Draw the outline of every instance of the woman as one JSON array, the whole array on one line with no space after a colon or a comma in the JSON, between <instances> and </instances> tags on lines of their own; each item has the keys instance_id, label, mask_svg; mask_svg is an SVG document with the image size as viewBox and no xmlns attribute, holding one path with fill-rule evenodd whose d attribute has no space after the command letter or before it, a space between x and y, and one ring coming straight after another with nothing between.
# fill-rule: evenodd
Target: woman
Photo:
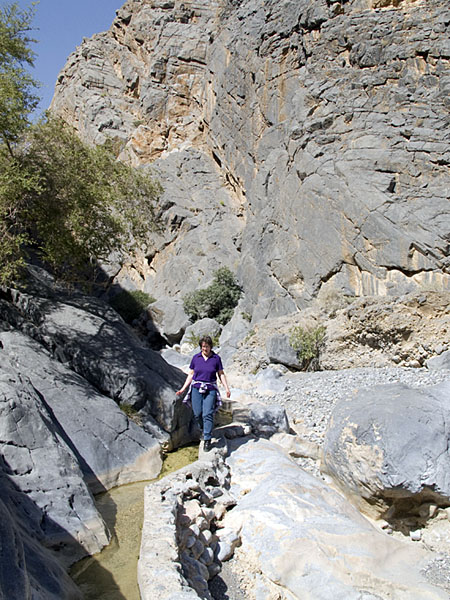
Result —
<instances>
[{"instance_id":1,"label":"woman","mask_svg":"<svg viewBox=\"0 0 450 600\"><path fill-rule=\"evenodd\" d=\"M213 343L211 337L205 336L200 339L199 344L201 351L193 356L190 364L188 376L182 388L175 393L181 396L189 387L190 398L195 419L201 430L203 430L204 450L209 451L211 447L211 434L212 432L215 408L219 392L217 384L217 374L225 389L227 399L231 394L223 368L220 356L212 351Z\"/></svg>"}]
</instances>

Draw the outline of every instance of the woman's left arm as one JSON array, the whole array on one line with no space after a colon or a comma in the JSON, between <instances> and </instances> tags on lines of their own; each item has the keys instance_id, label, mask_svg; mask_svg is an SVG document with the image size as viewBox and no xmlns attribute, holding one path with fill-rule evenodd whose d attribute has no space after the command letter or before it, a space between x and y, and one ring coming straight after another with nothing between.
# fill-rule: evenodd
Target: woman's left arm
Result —
<instances>
[{"instance_id":1,"label":"woman's left arm","mask_svg":"<svg viewBox=\"0 0 450 600\"><path fill-rule=\"evenodd\" d=\"M227 398L230 398L231 394L230 390L228 385L226 376L223 370L219 370L218 372L219 378L224 387L225 387L226 395Z\"/></svg>"}]
</instances>

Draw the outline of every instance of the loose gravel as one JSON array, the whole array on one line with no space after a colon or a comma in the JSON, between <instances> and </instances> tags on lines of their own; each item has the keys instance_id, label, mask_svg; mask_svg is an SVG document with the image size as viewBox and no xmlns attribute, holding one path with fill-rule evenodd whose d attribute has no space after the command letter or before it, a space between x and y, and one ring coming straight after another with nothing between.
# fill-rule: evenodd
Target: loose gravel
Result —
<instances>
[{"instance_id":1,"label":"loose gravel","mask_svg":"<svg viewBox=\"0 0 450 600\"><path fill-rule=\"evenodd\" d=\"M258 401L269 404L280 404L285 408L291 422L300 422L304 427L308 440L317 444L322 444L330 416L335 405L338 401L347 397L356 390L384 384L402 383L415 388L430 386L440 383L450 378L450 371L446 370L437 371L430 371L424 368L402 368L398 367L374 368L365 367L335 371L301 372L282 376L279 381L285 384L285 390L273 396L254 391L252 394Z\"/></svg>"}]
</instances>

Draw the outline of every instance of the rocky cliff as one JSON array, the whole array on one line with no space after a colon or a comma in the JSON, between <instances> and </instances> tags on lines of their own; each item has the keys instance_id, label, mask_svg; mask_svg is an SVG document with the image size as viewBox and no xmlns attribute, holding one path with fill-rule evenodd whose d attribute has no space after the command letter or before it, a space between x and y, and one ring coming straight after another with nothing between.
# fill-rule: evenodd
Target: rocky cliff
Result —
<instances>
[{"instance_id":1,"label":"rocky cliff","mask_svg":"<svg viewBox=\"0 0 450 600\"><path fill-rule=\"evenodd\" d=\"M97 553L108 543L111 535L95 505L93 495L119 485L157 477L161 468L161 446L179 445L189 440L187 426L190 412L175 400L175 391L186 378L179 370L171 367L155 352L142 346L134 334L109 306L98 300L59 288L43 270L30 268L27 285L18 289L0 290L0 509L2 524L0 528L0 599L62 600L82 597L60 565L67 566L87 555ZM126 414L136 414L140 410L140 427Z\"/></svg>"},{"instance_id":2,"label":"rocky cliff","mask_svg":"<svg viewBox=\"0 0 450 600\"><path fill-rule=\"evenodd\" d=\"M332 290L351 295L393 295L425 287L441 290L449 287L448 135L450 70L449 11L446 0L267 0L209 0L205 2L170 0L127 1L119 11L109 31L84 40L68 60L59 77L51 109L73 124L84 139L100 144L108 136L116 140L121 158L139 166L153 164L166 190L162 204L166 225L165 233L149 240L147 253L115 273L122 285L150 290L158 297L177 296L206 283L215 269L224 264L236 271L245 292L243 308L255 321L299 310L318 294Z\"/></svg>"}]
</instances>

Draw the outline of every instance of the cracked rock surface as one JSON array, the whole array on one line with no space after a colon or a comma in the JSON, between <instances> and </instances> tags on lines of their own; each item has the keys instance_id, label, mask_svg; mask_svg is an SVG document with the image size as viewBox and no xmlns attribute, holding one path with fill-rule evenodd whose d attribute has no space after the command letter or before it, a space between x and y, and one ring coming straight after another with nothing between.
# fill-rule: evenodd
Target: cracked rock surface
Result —
<instances>
[{"instance_id":1,"label":"cracked rock surface","mask_svg":"<svg viewBox=\"0 0 450 600\"><path fill-rule=\"evenodd\" d=\"M449 37L450 14L446 0L406 1L351 0L347 2L274 0L267 1L141 2L130 0L120 9L109 31L84 41L69 58L58 80L51 109L74 125L85 139L98 143L111 136L122 147L122 158L136 164L153 164L166 190L161 203L165 232L149 238L145 257L111 273L125 286L147 288L159 299L206 286L218 266L226 265L236 272L247 299L242 307L256 322L300 309L319 293L331 289L350 295L396 295L420 288L448 289L448 177L449 155L448 137Z\"/></svg>"}]
</instances>

